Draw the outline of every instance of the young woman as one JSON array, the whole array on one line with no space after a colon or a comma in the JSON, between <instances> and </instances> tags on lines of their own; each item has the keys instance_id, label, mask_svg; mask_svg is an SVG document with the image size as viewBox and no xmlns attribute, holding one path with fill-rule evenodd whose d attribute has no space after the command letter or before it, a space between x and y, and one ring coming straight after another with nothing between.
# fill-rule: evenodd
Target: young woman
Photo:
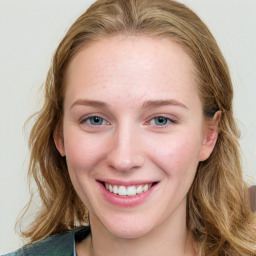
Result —
<instances>
[{"instance_id":1,"label":"young woman","mask_svg":"<svg viewBox=\"0 0 256 256\"><path fill-rule=\"evenodd\" d=\"M34 222L21 234L30 241L27 245L11 255L49 255L108 256L122 255L126 256L157 255L165 256L208 255L256 255L256 231L255 216L250 209L248 188L243 180L238 147L239 132L234 120L232 106L233 90L227 65L213 37L207 28L194 13L183 5L171 0L98 0L71 27L57 49L45 85L45 101L32 130L30 139L31 155L29 174L34 176L42 203Z\"/></svg>"}]
</instances>

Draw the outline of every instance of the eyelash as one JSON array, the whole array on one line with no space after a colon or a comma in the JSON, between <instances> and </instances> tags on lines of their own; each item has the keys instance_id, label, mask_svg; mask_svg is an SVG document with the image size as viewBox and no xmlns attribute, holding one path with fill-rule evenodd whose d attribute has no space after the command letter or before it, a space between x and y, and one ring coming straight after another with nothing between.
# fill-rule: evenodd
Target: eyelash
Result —
<instances>
[{"instance_id":1,"label":"eyelash","mask_svg":"<svg viewBox=\"0 0 256 256\"><path fill-rule=\"evenodd\" d=\"M110 125L110 122L106 121L105 118L104 118L99 115L89 115L91 116L86 116L80 119L79 122L80 124L87 123L87 125L94 127L101 127L106 125ZM178 121L170 118L163 115L157 115L159 116L155 116L145 123L147 125L153 125L150 123L154 120L156 121L157 118L162 118L167 121L167 124L161 125L155 125L153 124L154 127L161 128L166 128L170 126L178 123ZM97 125L89 123L86 122L92 118L98 118L104 122L106 122L103 124L101 123Z\"/></svg>"},{"instance_id":2,"label":"eyelash","mask_svg":"<svg viewBox=\"0 0 256 256\"><path fill-rule=\"evenodd\" d=\"M168 123L163 125L153 125L153 126L161 129L166 128L168 128L170 126L178 123L177 120L172 119L169 117L167 117L163 115L159 115L157 116L156 116L152 118L148 121L147 120L146 125L151 125L151 123L152 121L158 119L156 118L161 118L165 119Z\"/></svg>"},{"instance_id":3,"label":"eyelash","mask_svg":"<svg viewBox=\"0 0 256 256\"><path fill-rule=\"evenodd\" d=\"M80 119L79 122L81 124L86 123L90 126L96 127L97 126L102 126L102 124L96 125L90 124L92 123L87 123L87 121L93 118L98 118L102 120L104 120L102 121L107 123L103 124L104 125L108 125L111 123L109 122L108 122L102 117L98 115L89 115L91 116L86 116Z\"/></svg>"}]
</instances>

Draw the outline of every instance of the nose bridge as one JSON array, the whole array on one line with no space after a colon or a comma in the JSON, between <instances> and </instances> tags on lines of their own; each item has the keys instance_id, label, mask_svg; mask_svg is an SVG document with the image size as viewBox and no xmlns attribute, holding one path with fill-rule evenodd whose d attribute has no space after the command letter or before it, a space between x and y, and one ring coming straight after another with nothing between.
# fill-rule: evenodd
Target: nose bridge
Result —
<instances>
[{"instance_id":1,"label":"nose bridge","mask_svg":"<svg viewBox=\"0 0 256 256\"><path fill-rule=\"evenodd\" d=\"M142 149L139 145L139 134L138 130L134 124L129 123L129 120L118 125L112 137L112 145L108 155L108 163L118 171L128 171L132 169L137 168L143 165L144 161Z\"/></svg>"}]
</instances>

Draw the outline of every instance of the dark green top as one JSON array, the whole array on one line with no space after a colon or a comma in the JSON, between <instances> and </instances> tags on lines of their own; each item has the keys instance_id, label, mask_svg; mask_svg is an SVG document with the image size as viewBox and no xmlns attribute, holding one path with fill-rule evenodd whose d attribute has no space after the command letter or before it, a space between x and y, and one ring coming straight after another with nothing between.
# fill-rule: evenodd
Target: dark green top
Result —
<instances>
[{"instance_id":1,"label":"dark green top","mask_svg":"<svg viewBox=\"0 0 256 256\"><path fill-rule=\"evenodd\" d=\"M87 237L90 233L90 227L81 227L72 230L68 232L51 236L41 241L32 244L26 245L20 249L12 253L7 254L3 256L76 256L75 249L75 242L80 242Z\"/></svg>"}]
</instances>

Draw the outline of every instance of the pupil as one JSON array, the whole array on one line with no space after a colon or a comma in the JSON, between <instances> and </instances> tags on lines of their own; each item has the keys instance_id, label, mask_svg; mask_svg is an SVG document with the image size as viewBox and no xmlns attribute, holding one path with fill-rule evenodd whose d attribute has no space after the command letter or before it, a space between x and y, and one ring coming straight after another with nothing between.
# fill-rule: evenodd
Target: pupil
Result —
<instances>
[{"instance_id":1,"label":"pupil","mask_svg":"<svg viewBox=\"0 0 256 256\"><path fill-rule=\"evenodd\" d=\"M164 122L164 118L163 117L159 117L158 120L159 123L163 123Z\"/></svg>"},{"instance_id":2,"label":"pupil","mask_svg":"<svg viewBox=\"0 0 256 256\"><path fill-rule=\"evenodd\" d=\"M100 122L100 118L98 117L94 117L94 121L95 123L99 123Z\"/></svg>"},{"instance_id":3,"label":"pupil","mask_svg":"<svg viewBox=\"0 0 256 256\"><path fill-rule=\"evenodd\" d=\"M92 116L94 117L90 117L90 123L93 125L102 125L104 120L100 117L96 116Z\"/></svg>"},{"instance_id":4,"label":"pupil","mask_svg":"<svg viewBox=\"0 0 256 256\"><path fill-rule=\"evenodd\" d=\"M163 117L157 117L156 122L156 124L161 125L165 125L167 122L167 118Z\"/></svg>"}]
</instances>

